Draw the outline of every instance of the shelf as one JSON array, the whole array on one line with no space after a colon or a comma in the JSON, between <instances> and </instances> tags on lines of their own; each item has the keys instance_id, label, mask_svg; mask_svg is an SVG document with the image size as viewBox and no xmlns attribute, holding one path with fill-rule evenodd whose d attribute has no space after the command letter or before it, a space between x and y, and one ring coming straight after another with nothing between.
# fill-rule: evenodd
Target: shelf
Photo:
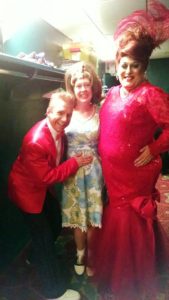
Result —
<instances>
[{"instance_id":1,"label":"shelf","mask_svg":"<svg viewBox=\"0 0 169 300\"><path fill-rule=\"evenodd\" d=\"M64 80L64 75L65 71L61 69L48 66L36 63L37 62L31 62L26 60L11 56L1 53L0 56L0 75L6 75L19 77L31 79L52 81L59 82L63 82Z\"/></svg>"}]
</instances>

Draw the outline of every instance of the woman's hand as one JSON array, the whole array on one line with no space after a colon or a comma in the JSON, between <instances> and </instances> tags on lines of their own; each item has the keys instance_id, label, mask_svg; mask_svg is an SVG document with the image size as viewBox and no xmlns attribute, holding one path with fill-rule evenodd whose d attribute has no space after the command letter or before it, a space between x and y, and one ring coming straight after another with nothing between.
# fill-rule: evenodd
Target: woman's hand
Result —
<instances>
[{"instance_id":1,"label":"woman's hand","mask_svg":"<svg viewBox=\"0 0 169 300\"><path fill-rule=\"evenodd\" d=\"M140 148L140 153L141 153L136 159L134 162L134 164L137 168L138 167L148 164L151 161L153 157L151 153L148 145L146 146L141 149Z\"/></svg>"},{"instance_id":2,"label":"woman's hand","mask_svg":"<svg viewBox=\"0 0 169 300\"><path fill-rule=\"evenodd\" d=\"M76 159L76 160L79 166L79 167L84 166L91 163L93 159L93 156L91 155L85 155L81 153L77 154L75 154L77 155L73 157Z\"/></svg>"}]
</instances>

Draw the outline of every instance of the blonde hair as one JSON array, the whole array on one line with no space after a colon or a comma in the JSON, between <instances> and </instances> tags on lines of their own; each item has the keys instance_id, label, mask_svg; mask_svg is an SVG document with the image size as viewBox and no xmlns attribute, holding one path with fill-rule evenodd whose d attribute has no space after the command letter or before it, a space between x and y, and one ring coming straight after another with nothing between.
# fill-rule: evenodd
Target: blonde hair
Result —
<instances>
[{"instance_id":1,"label":"blonde hair","mask_svg":"<svg viewBox=\"0 0 169 300\"><path fill-rule=\"evenodd\" d=\"M74 96L70 93L66 91L58 89L59 90L57 90L52 94L48 105L47 110L46 112L50 112L51 111L56 107L57 107L57 104L59 100L60 100L73 107L75 106L76 102L76 100Z\"/></svg>"},{"instance_id":2,"label":"blonde hair","mask_svg":"<svg viewBox=\"0 0 169 300\"><path fill-rule=\"evenodd\" d=\"M66 71L65 76L65 80L66 90L72 94L74 95L74 86L77 79L88 78L91 83L93 96L92 97L92 103L99 103L101 99L102 87L101 81L95 71L93 66L90 64L86 62L80 61L82 62L78 62L73 65Z\"/></svg>"}]
</instances>

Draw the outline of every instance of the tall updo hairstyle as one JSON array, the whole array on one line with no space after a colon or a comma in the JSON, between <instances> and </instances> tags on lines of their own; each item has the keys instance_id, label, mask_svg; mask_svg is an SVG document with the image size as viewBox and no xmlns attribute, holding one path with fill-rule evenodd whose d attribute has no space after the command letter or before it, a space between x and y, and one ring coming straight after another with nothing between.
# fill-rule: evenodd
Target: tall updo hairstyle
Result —
<instances>
[{"instance_id":1,"label":"tall updo hairstyle","mask_svg":"<svg viewBox=\"0 0 169 300\"><path fill-rule=\"evenodd\" d=\"M116 66L118 65L122 57L127 56L141 63L144 72L147 68L149 61L149 59L155 47L154 42L151 36L147 35L143 35L141 31L140 32L136 31L138 32L127 31L121 38L119 42L119 46L117 50L115 60Z\"/></svg>"},{"instance_id":2,"label":"tall updo hairstyle","mask_svg":"<svg viewBox=\"0 0 169 300\"><path fill-rule=\"evenodd\" d=\"M74 86L77 79L81 79L86 78L91 82L92 90L92 98L91 102L94 103L98 103L101 101L102 87L101 81L98 76L94 69L94 67L90 64L86 62L81 61L74 64L70 67L68 69L65 74L65 82L66 90L74 95Z\"/></svg>"},{"instance_id":3,"label":"tall updo hairstyle","mask_svg":"<svg viewBox=\"0 0 169 300\"><path fill-rule=\"evenodd\" d=\"M134 12L130 15L120 21L115 32L114 37L115 46L116 50L115 59L116 67L119 63L121 58L125 56L128 56L140 62L141 62L144 72L147 68L152 51L169 38L169 10L163 4L156 0L149 0L147 10L139 10Z\"/></svg>"}]
</instances>

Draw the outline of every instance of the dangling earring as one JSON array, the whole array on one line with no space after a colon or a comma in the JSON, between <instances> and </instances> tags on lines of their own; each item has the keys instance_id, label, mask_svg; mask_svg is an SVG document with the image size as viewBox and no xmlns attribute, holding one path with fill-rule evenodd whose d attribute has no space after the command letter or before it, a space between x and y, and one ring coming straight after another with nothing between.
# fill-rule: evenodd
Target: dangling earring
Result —
<instances>
[{"instance_id":1,"label":"dangling earring","mask_svg":"<svg viewBox=\"0 0 169 300\"><path fill-rule=\"evenodd\" d=\"M115 76L117 81L119 81L119 77L116 72Z\"/></svg>"},{"instance_id":2,"label":"dangling earring","mask_svg":"<svg viewBox=\"0 0 169 300\"><path fill-rule=\"evenodd\" d=\"M145 71L144 74L144 79L147 80L148 80L147 73L147 71Z\"/></svg>"},{"instance_id":3,"label":"dangling earring","mask_svg":"<svg viewBox=\"0 0 169 300\"><path fill-rule=\"evenodd\" d=\"M117 81L119 81L119 77L117 73L115 73L115 78L116 76Z\"/></svg>"}]
</instances>

